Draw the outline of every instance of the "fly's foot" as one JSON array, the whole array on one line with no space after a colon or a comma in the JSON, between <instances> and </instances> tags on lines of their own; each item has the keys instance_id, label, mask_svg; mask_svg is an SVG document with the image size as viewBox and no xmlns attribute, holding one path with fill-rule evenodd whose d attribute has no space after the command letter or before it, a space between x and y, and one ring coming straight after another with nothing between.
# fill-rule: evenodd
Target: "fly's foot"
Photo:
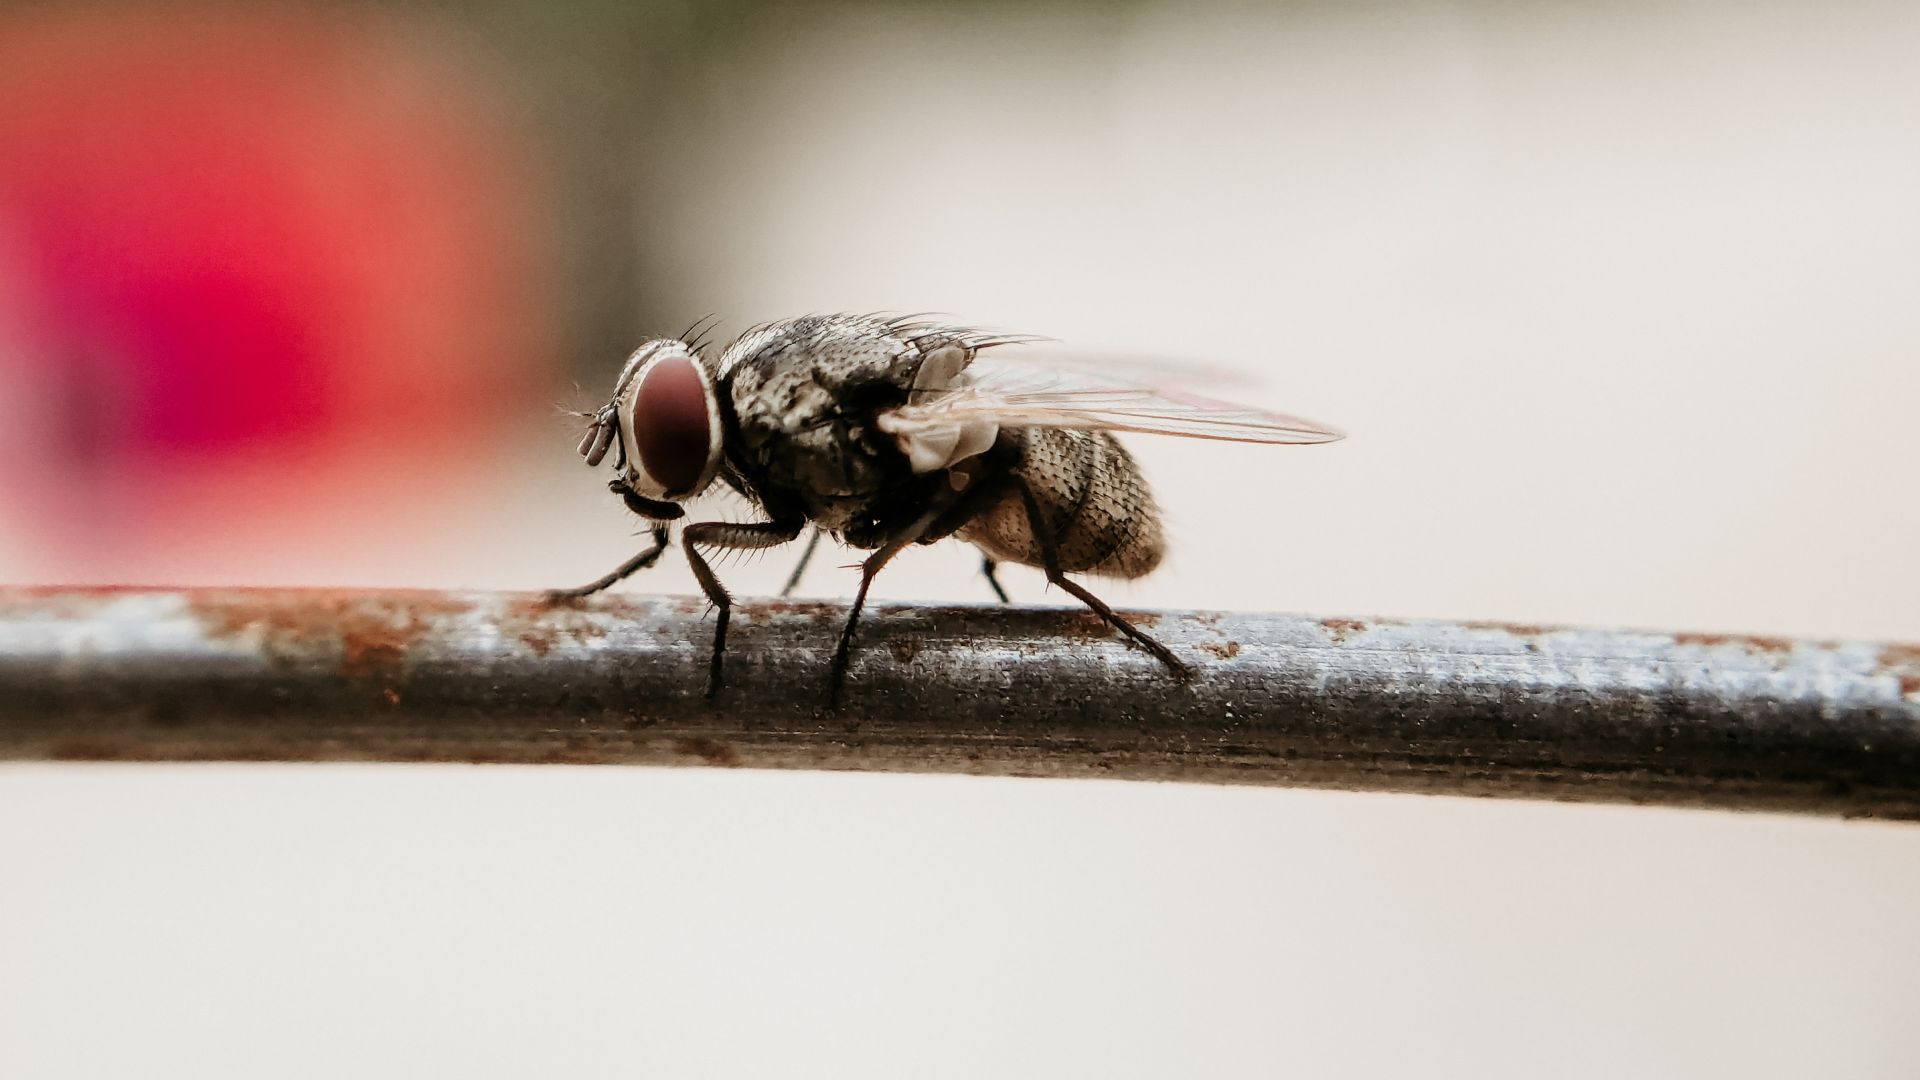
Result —
<instances>
[{"instance_id":1,"label":"fly's foot","mask_svg":"<svg viewBox=\"0 0 1920 1080\"><path fill-rule=\"evenodd\" d=\"M1143 632L1133 630L1130 636L1163 664L1174 679L1183 684L1191 683L1196 677L1198 673L1196 668L1176 656L1169 648Z\"/></svg>"}]
</instances>

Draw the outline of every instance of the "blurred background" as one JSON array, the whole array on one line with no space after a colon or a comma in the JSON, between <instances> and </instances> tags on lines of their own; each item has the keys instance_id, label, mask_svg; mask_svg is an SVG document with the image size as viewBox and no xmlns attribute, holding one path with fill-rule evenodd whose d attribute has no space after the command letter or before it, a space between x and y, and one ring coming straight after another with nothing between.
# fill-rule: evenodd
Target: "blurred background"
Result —
<instances>
[{"instance_id":1,"label":"blurred background","mask_svg":"<svg viewBox=\"0 0 1920 1080\"><path fill-rule=\"evenodd\" d=\"M636 523L572 452L579 424L637 341L719 314L723 332L802 311L921 309L1061 339L1078 352L1206 362L1257 377L1239 396L1345 427L1348 442L1302 450L1132 439L1166 509L1175 552L1157 576L1101 590L1119 604L1920 639L1920 512L1912 495L1911 421L1920 405L1920 6L1898 1L1621 3L522 3L464 4L29 4L0 9L0 571L9 583L265 584L541 588L588 581L637 549ZM1738 815L1156 785L579 769L0 767L0 1075L775 1075L1920 1076L1920 834L1909 828ZM986 600L966 549L913 550L875 586L881 597ZM778 553L728 569L738 592L771 592L792 564ZM823 557L801 591L846 597L853 574ZM1036 572L1008 571L1016 601L1052 604ZM692 592L673 560L630 588Z\"/></svg>"}]
</instances>

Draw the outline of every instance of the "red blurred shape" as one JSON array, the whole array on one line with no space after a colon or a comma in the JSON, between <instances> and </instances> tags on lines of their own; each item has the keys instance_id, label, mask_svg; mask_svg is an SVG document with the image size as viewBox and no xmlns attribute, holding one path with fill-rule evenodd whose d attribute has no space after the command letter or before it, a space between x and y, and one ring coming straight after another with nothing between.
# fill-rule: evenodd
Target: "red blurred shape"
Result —
<instances>
[{"instance_id":1,"label":"red blurred shape","mask_svg":"<svg viewBox=\"0 0 1920 1080\"><path fill-rule=\"evenodd\" d=\"M229 506L224 476L245 489L239 517L309 502L317 491L346 490L370 462L424 470L441 450L521 409L550 359L544 289L528 207L539 205L520 166L529 158L498 117L481 79L419 27L360 12L273 7L18 16L0 26L0 254L0 286L24 312L25 348L14 349L20 385L47 393L38 461L48 522L62 520L63 487L106 487L124 529L166 531L162 517ZM99 542L101 505L71 520ZM263 487L254 474L263 456L275 462L277 481Z\"/></svg>"}]
</instances>

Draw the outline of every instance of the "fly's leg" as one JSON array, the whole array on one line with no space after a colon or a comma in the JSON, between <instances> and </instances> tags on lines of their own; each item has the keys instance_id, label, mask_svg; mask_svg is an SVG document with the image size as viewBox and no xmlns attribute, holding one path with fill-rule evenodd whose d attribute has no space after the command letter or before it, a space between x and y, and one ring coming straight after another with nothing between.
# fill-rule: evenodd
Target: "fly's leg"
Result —
<instances>
[{"instance_id":1,"label":"fly's leg","mask_svg":"<svg viewBox=\"0 0 1920 1080\"><path fill-rule=\"evenodd\" d=\"M828 708L837 707L850 660L851 648L871 583L881 568L903 549L924 536L948 505L943 501L926 512L890 539L863 562L861 582L832 660L829 675Z\"/></svg>"},{"instance_id":2,"label":"fly's leg","mask_svg":"<svg viewBox=\"0 0 1920 1080\"><path fill-rule=\"evenodd\" d=\"M587 585L568 589L551 590L546 593L546 599L551 603L562 603L580 599L608 588L634 573L652 566L667 548L670 528L664 523L654 523L651 530L652 546L629 559L612 571Z\"/></svg>"},{"instance_id":3,"label":"fly's leg","mask_svg":"<svg viewBox=\"0 0 1920 1080\"><path fill-rule=\"evenodd\" d=\"M793 569L779 596L784 599L790 596L797 588L820 543L821 533L816 527L811 533L798 562Z\"/></svg>"},{"instance_id":4,"label":"fly's leg","mask_svg":"<svg viewBox=\"0 0 1920 1080\"><path fill-rule=\"evenodd\" d=\"M646 498L633 491L625 480L616 478L608 483L609 490L620 496L629 510L637 516L656 522L677 520L684 516L684 509L679 504Z\"/></svg>"},{"instance_id":5,"label":"fly's leg","mask_svg":"<svg viewBox=\"0 0 1920 1080\"><path fill-rule=\"evenodd\" d=\"M684 516L684 510L677 504L648 499L632 491L623 479L617 478L609 482L608 489L621 496L630 511L649 522L653 543L652 547L634 556L608 574L587 585L575 588L549 591L546 595L548 603L562 603L576 600L608 588L634 573L654 564L667 547L670 529L666 523Z\"/></svg>"},{"instance_id":6,"label":"fly's leg","mask_svg":"<svg viewBox=\"0 0 1920 1080\"><path fill-rule=\"evenodd\" d=\"M790 542L800 534L804 521L795 520L752 523L707 522L688 525L682 532L682 545L698 583L717 610L717 620L710 663L706 695L710 700L717 695L721 683L722 663L732 602L730 595L714 574L698 548L704 546L719 549L760 549Z\"/></svg>"},{"instance_id":7,"label":"fly's leg","mask_svg":"<svg viewBox=\"0 0 1920 1080\"><path fill-rule=\"evenodd\" d=\"M1164 645L1130 623L1084 587L1068 579L1060 568L1055 536L1044 520L1037 501L1031 490L1025 483L1020 483L1020 490L1027 514L1030 529L1042 556L1043 568L1049 582L1062 588L1078 599L1107 623L1162 662L1176 678L1184 681L1192 677L1192 669Z\"/></svg>"},{"instance_id":8,"label":"fly's leg","mask_svg":"<svg viewBox=\"0 0 1920 1080\"><path fill-rule=\"evenodd\" d=\"M997 570L998 562L991 557L983 554L982 559L982 573L990 587L1000 603L1005 604L1011 603L1009 597L997 576Z\"/></svg>"}]
</instances>

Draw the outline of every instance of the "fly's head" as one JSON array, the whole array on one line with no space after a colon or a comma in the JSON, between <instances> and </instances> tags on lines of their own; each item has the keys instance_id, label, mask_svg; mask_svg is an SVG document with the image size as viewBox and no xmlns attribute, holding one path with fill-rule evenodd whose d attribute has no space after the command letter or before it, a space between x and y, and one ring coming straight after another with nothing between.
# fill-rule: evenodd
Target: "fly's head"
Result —
<instances>
[{"instance_id":1,"label":"fly's head","mask_svg":"<svg viewBox=\"0 0 1920 1080\"><path fill-rule=\"evenodd\" d=\"M597 465L616 447L614 485L648 503L663 504L678 517L677 503L699 494L713 481L722 457L723 425L713 377L689 344L676 339L656 339L641 346L628 358L611 399L595 413L578 449L589 465Z\"/></svg>"}]
</instances>

